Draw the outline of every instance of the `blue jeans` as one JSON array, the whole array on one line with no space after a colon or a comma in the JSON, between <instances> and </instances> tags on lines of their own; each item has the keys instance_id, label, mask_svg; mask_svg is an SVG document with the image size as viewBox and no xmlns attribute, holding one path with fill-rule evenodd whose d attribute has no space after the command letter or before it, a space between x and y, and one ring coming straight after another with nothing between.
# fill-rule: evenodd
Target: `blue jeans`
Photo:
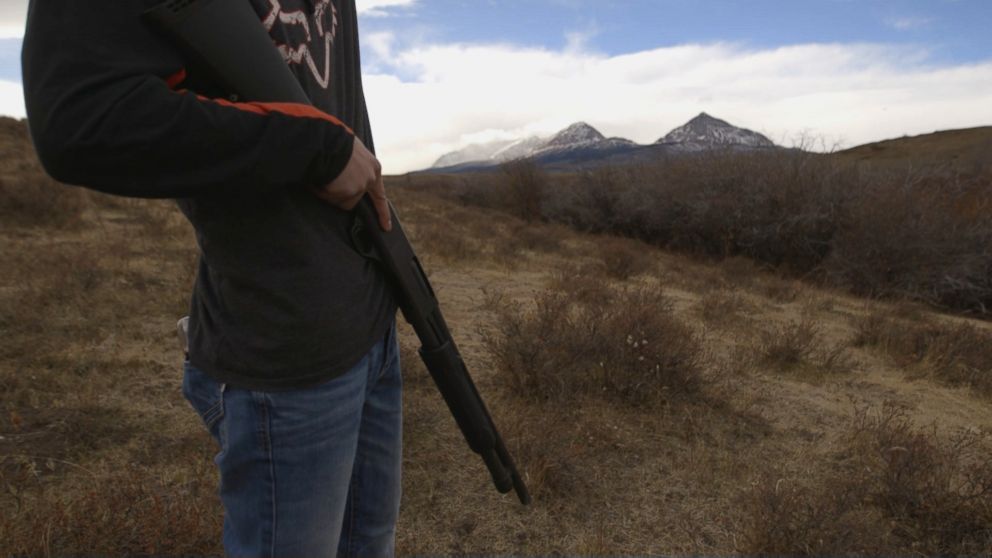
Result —
<instances>
[{"instance_id":1,"label":"blue jeans","mask_svg":"<svg viewBox=\"0 0 992 558\"><path fill-rule=\"evenodd\" d=\"M221 448L215 459L220 472L220 493L225 511L223 541L228 556L292 556L309 557L352 556L393 556L400 497L401 449L401 376L395 325L352 370L318 387L293 391L265 392L240 389L217 382L187 362L184 372L183 392Z\"/></svg>"}]
</instances>

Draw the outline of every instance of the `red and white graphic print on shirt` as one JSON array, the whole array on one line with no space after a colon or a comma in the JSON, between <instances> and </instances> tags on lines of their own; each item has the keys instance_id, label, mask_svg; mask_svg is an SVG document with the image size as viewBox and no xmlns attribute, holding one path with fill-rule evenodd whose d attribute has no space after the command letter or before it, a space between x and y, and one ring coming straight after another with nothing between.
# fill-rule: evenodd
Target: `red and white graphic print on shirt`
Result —
<instances>
[{"instance_id":1,"label":"red and white graphic print on shirt","mask_svg":"<svg viewBox=\"0 0 992 558\"><path fill-rule=\"evenodd\" d=\"M263 20L266 29L270 32L277 21L286 26L298 26L302 31L306 41L297 45L276 43L278 48L288 64L306 64L321 88L327 89L331 74L331 54L338 27L338 12L330 0L316 0L312 16L303 10L289 11L283 10L280 0L268 0L272 10Z\"/></svg>"}]
</instances>

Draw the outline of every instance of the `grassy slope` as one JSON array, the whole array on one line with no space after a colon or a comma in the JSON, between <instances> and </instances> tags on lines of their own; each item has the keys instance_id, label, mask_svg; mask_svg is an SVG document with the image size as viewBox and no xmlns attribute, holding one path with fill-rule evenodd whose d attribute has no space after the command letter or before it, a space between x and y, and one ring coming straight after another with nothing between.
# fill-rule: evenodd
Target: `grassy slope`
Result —
<instances>
[{"instance_id":1,"label":"grassy slope","mask_svg":"<svg viewBox=\"0 0 992 558\"><path fill-rule=\"evenodd\" d=\"M414 355L415 339L408 327L402 331L407 385L404 496L398 541L401 554L612 554L753 552L769 534L768 524L756 522L769 485L777 495L814 480L829 489L831 474L841 474L858 408L898 407L919 425L934 425L937 440L963 433L992 434L992 412L986 396L930 378L928 366L852 342L866 312L865 301L764 274L742 260L711 266L630 242L624 248L643 256L642 272L624 281L601 274L605 239L462 207L425 193L408 190L396 178L389 183L466 360L536 495L530 510L493 490L481 462L470 453ZM5 221L0 228L4 265L0 270L0 507L0 553L219 553L220 510L210 458L216 449L180 395L180 361L172 326L185 307L195 255L192 233L168 203L123 201L87 195L79 221L32 227ZM486 349L485 336L497 326L499 311L515 301L526 305L548 285L552 274L570 266L615 288L660 284L674 304L674 314L701 336L705 350L703 394L694 400L629 408L592 395L557 404L522 400L505 388ZM766 357L768 343L805 319L817 325L816 348L837 349L845 365L825 368L820 357L806 356L793 365ZM909 322L965 323L916 306L876 304L873 311ZM816 547L823 534L811 529L791 534L789 554ZM885 522L860 517L861 532L882 541L894 536ZM870 537L847 537L850 552L874 548ZM909 547L893 543L888 551L909 552Z\"/></svg>"},{"instance_id":2,"label":"grassy slope","mask_svg":"<svg viewBox=\"0 0 992 558\"><path fill-rule=\"evenodd\" d=\"M947 164L958 170L969 172L983 165L987 166L992 163L992 126L942 131L915 136L892 139L858 146L838 152L834 156L843 160L860 161L882 164L904 165Z\"/></svg>"}]
</instances>

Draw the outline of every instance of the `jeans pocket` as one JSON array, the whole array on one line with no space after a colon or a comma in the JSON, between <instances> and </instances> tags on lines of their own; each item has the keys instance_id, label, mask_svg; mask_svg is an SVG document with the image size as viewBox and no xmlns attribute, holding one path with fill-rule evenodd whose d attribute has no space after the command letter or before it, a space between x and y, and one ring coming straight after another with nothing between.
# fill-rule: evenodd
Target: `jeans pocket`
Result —
<instances>
[{"instance_id":1,"label":"jeans pocket","mask_svg":"<svg viewBox=\"0 0 992 558\"><path fill-rule=\"evenodd\" d=\"M184 396L197 413L212 436L220 443L220 422L224 415L223 394L227 384L218 382L202 371L192 365L188 361L184 363L184 373L182 391Z\"/></svg>"}]
</instances>

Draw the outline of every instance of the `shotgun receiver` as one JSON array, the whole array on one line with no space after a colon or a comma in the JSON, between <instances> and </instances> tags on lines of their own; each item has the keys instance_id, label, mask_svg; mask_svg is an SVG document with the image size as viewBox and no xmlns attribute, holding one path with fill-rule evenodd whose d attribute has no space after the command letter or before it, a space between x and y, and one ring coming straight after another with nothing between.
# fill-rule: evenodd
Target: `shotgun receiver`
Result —
<instances>
[{"instance_id":1,"label":"shotgun receiver","mask_svg":"<svg viewBox=\"0 0 992 558\"><path fill-rule=\"evenodd\" d=\"M355 208L356 217L352 235L357 250L379 263L395 291L404 317L412 325L422 345L420 355L472 450L482 457L499 492L504 493L514 490L522 504L527 505L531 500L526 487L509 454L470 376L441 313L436 297L393 209L393 226L390 232L382 231L371 199L367 194ZM181 50L192 68L204 72L202 77L247 101L312 104L279 52L247 0L167 0L144 13L145 22L162 34Z\"/></svg>"}]
</instances>

